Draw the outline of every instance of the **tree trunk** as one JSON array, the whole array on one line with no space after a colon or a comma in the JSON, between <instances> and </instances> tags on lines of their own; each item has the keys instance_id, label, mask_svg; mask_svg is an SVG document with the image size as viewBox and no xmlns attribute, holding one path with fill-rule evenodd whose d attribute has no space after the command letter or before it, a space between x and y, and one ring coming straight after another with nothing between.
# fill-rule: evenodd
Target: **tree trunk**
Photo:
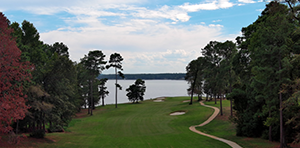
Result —
<instances>
[{"instance_id":1,"label":"tree trunk","mask_svg":"<svg viewBox=\"0 0 300 148\"><path fill-rule=\"evenodd\" d=\"M195 85L197 79L198 69L195 73L194 81L192 85L191 98L189 105L192 105L193 103L193 97Z\"/></svg>"},{"instance_id":2,"label":"tree trunk","mask_svg":"<svg viewBox=\"0 0 300 148\"><path fill-rule=\"evenodd\" d=\"M45 129L45 113L43 113L43 129L45 132L46 127Z\"/></svg>"},{"instance_id":3,"label":"tree trunk","mask_svg":"<svg viewBox=\"0 0 300 148\"><path fill-rule=\"evenodd\" d=\"M222 98L220 98L220 94L219 93L218 97L220 100L220 115L222 116L223 115L222 104Z\"/></svg>"},{"instance_id":4,"label":"tree trunk","mask_svg":"<svg viewBox=\"0 0 300 148\"><path fill-rule=\"evenodd\" d=\"M215 96L214 94L215 104L217 104L217 99L216 94Z\"/></svg>"},{"instance_id":5,"label":"tree trunk","mask_svg":"<svg viewBox=\"0 0 300 148\"><path fill-rule=\"evenodd\" d=\"M280 107L280 148L281 148L285 147L285 143L283 131L284 131L283 126L283 114L282 109L283 111L282 106L282 95L283 94L279 93Z\"/></svg>"},{"instance_id":6,"label":"tree trunk","mask_svg":"<svg viewBox=\"0 0 300 148\"><path fill-rule=\"evenodd\" d=\"M91 104L91 92L92 91L90 90L89 94L87 103L88 103L87 107L88 105L88 114L90 114ZM90 81L89 79L89 86L90 84L91 85L91 79ZM92 88L91 87L92 86L90 86L90 89Z\"/></svg>"},{"instance_id":7,"label":"tree trunk","mask_svg":"<svg viewBox=\"0 0 300 148\"><path fill-rule=\"evenodd\" d=\"M208 94L206 94L206 101L208 101Z\"/></svg>"},{"instance_id":8,"label":"tree trunk","mask_svg":"<svg viewBox=\"0 0 300 148\"><path fill-rule=\"evenodd\" d=\"M232 117L233 116L232 103L232 99L230 99L230 116ZM232 93L232 84L230 82L230 93ZM231 77L230 78L231 80ZM228 99L228 98L227 97L227 99Z\"/></svg>"},{"instance_id":9,"label":"tree trunk","mask_svg":"<svg viewBox=\"0 0 300 148\"><path fill-rule=\"evenodd\" d=\"M41 111L40 116L39 129L42 129L43 117L43 113Z\"/></svg>"},{"instance_id":10,"label":"tree trunk","mask_svg":"<svg viewBox=\"0 0 300 148\"><path fill-rule=\"evenodd\" d=\"M18 130L19 126L18 128L19 122L19 120L17 120L16 132L16 136L18 134Z\"/></svg>"},{"instance_id":11,"label":"tree trunk","mask_svg":"<svg viewBox=\"0 0 300 148\"><path fill-rule=\"evenodd\" d=\"M283 118L283 111L282 98L282 94L280 91L279 93L280 109L280 148L282 148L287 146L285 142L284 128L283 123L284 125ZM281 56L279 53L279 72L282 69L281 64ZM281 74L279 74L279 81L281 81Z\"/></svg>"},{"instance_id":12,"label":"tree trunk","mask_svg":"<svg viewBox=\"0 0 300 148\"><path fill-rule=\"evenodd\" d=\"M102 106L104 106L104 97L102 95Z\"/></svg>"},{"instance_id":13,"label":"tree trunk","mask_svg":"<svg viewBox=\"0 0 300 148\"><path fill-rule=\"evenodd\" d=\"M201 101L202 100L202 96L198 94L198 101Z\"/></svg>"},{"instance_id":14,"label":"tree trunk","mask_svg":"<svg viewBox=\"0 0 300 148\"><path fill-rule=\"evenodd\" d=\"M115 68L116 81L115 86L115 108L117 108L117 68Z\"/></svg>"},{"instance_id":15,"label":"tree trunk","mask_svg":"<svg viewBox=\"0 0 300 148\"><path fill-rule=\"evenodd\" d=\"M269 141L272 141L272 126L271 125L269 126ZM271 112L269 108L269 117L271 117ZM270 108L270 107L269 107Z\"/></svg>"},{"instance_id":16,"label":"tree trunk","mask_svg":"<svg viewBox=\"0 0 300 148\"><path fill-rule=\"evenodd\" d=\"M90 97L89 110L90 115L93 115L92 111L93 109L93 86L92 88L93 82L91 78L90 83Z\"/></svg>"}]
</instances>

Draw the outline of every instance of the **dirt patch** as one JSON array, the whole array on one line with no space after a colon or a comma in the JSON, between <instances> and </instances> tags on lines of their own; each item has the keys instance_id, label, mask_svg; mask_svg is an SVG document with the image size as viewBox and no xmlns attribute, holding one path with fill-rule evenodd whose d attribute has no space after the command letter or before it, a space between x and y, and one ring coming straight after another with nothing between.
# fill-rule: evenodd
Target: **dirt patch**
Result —
<instances>
[{"instance_id":1,"label":"dirt patch","mask_svg":"<svg viewBox=\"0 0 300 148\"><path fill-rule=\"evenodd\" d=\"M89 116L88 115L88 109L81 109L81 110L78 114L77 112L74 118L81 118Z\"/></svg>"},{"instance_id":2,"label":"dirt patch","mask_svg":"<svg viewBox=\"0 0 300 148\"><path fill-rule=\"evenodd\" d=\"M300 143L296 144L288 144L289 147L294 148L300 148ZM269 142L272 143L276 143L276 146L270 148L280 148L280 143L278 142Z\"/></svg>"},{"instance_id":3,"label":"dirt patch","mask_svg":"<svg viewBox=\"0 0 300 148\"><path fill-rule=\"evenodd\" d=\"M222 107L223 109L223 113L222 117L220 114L215 118L217 119L225 121L228 121L230 116L230 107Z\"/></svg>"},{"instance_id":4,"label":"dirt patch","mask_svg":"<svg viewBox=\"0 0 300 148\"><path fill-rule=\"evenodd\" d=\"M160 97L155 99L154 98L153 102L164 102L165 97L164 99L164 97Z\"/></svg>"},{"instance_id":5,"label":"dirt patch","mask_svg":"<svg viewBox=\"0 0 300 148\"><path fill-rule=\"evenodd\" d=\"M164 100L166 98L164 97L158 97L160 98L156 98L156 100Z\"/></svg>"},{"instance_id":6,"label":"dirt patch","mask_svg":"<svg viewBox=\"0 0 300 148\"><path fill-rule=\"evenodd\" d=\"M182 115L186 113L184 112L175 112L173 113L169 114L171 115Z\"/></svg>"},{"instance_id":7,"label":"dirt patch","mask_svg":"<svg viewBox=\"0 0 300 148\"><path fill-rule=\"evenodd\" d=\"M153 100L153 102L164 102L164 100Z\"/></svg>"},{"instance_id":8,"label":"dirt patch","mask_svg":"<svg viewBox=\"0 0 300 148\"><path fill-rule=\"evenodd\" d=\"M82 110L78 113L76 113L76 115L74 117L75 119L82 118L90 116L88 113L88 109L80 109ZM102 108L97 107L97 108L93 110L93 114L95 111L102 111L106 109Z\"/></svg>"},{"instance_id":9,"label":"dirt patch","mask_svg":"<svg viewBox=\"0 0 300 148\"><path fill-rule=\"evenodd\" d=\"M169 115L173 116L174 115L182 115L186 113L186 111L176 111L169 114Z\"/></svg>"}]
</instances>

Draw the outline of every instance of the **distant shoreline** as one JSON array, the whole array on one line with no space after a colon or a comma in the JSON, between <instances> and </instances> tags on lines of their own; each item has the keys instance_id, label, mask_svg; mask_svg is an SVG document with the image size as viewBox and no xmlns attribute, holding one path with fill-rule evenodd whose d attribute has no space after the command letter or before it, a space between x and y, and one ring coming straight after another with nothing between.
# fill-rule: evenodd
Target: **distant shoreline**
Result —
<instances>
[{"instance_id":1,"label":"distant shoreline","mask_svg":"<svg viewBox=\"0 0 300 148\"><path fill-rule=\"evenodd\" d=\"M184 73L157 73L153 74L124 74L125 78L125 80L134 80L138 79L151 80L184 80L186 74ZM115 79L115 75L113 74L101 74L96 78L101 79L105 78L110 79ZM118 79L123 79L120 77L118 77Z\"/></svg>"}]
</instances>

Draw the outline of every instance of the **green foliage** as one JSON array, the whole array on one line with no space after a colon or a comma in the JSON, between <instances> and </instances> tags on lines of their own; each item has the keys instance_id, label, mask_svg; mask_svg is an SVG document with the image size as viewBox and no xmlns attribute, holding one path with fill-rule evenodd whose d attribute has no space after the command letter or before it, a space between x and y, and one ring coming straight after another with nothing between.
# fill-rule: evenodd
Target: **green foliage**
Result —
<instances>
[{"instance_id":1,"label":"green foliage","mask_svg":"<svg viewBox=\"0 0 300 148\"><path fill-rule=\"evenodd\" d=\"M237 135L244 136L260 137L260 136L278 141L281 133L279 132L280 126L280 99L285 100L288 98L288 94L280 95L281 91L281 87L283 83L290 83L292 73L291 55L293 55L293 48L296 40L292 38L295 34L296 26L286 6L275 2L271 2L262 13L262 15L252 24L242 29L243 36L236 39L239 46L240 50L233 60L234 70L239 77L240 77L241 83L233 87L235 87L230 97L234 99L234 107L236 110L236 115L234 120L237 125ZM294 132L288 127L284 127L287 142L291 142L290 138ZM289 116L283 109L283 121L285 122Z\"/></svg>"},{"instance_id":2,"label":"green foliage","mask_svg":"<svg viewBox=\"0 0 300 148\"><path fill-rule=\"evenodd\" d=\"M236 136L236 129L235 124L233 124L230 120L226 120L217 117L211 122L203 127L197 127L197 130L202 131L203 131L208 134L214 135L218 137L219 137L233 141L237 143L244 148L251 148L255 147L264 148L271 148L275 147L279 144L275 142L270 142L264 139L260 138L249 138L238 136ZM225 109L226 108L230 108L230 101L228 100L224 100L223 104ZM213 103L215 102L205 102L206 105L215 106L213 107L218 107L220 106ZM224 114L229 116L230 112L229 110L225 110Z\"/></svg>"},{"instance_id":3,"label":"green foliage","mask_svg":"<svg viewBox=\"0 0 300 148\"><path fill-rule=\"evenodd\" d=\"M109 93L109 91L107 91L107 87L105 87L105 83L106 83L108 79L106 78L102 79L100 79L98 87L99 87L99 92L98 92L100 97L102 100L102 106L104 106L104 99Z\"/></svg>"},{"instance_id":4,"label":"green foliage","mask_svg":"<svg viewBox=\"0 0 300 148\"><path fill-rule=\"evenodd\" d=\"M126 95L128 97L129 101L133 102L134 103L138 103L138 101L143 101L144 99L143 97L146 90L145 81L141 80L142 79L137 79L134 84L129 86L130 87L125 90L128 92Z\"/></svg>"},{"instance_id":5,"label":"green foliage","mask_svg":"<svg viewBox=\"0 0 300 148\"><path fill-rule=\"evenodd\" d=\"M202 84L204 77L204 70L207 68L208 64L204 57L200 57L195 60L191 61L186 68L187 74L186 72L185 80L192 85L188 89L189 94L191 94L191 99L190 104L192 104L192 100L193 96L194 93L199 95L200 97L203 93L203 84Z\"/></svg>"},{"instance_id":6,"label":"green foliage","mask_svg":"<svg viewBox=\"0 0 300 148\"><path fill-rule=\"evenodd\" d=\"M115 106L117 109L117 88L122 89L121 85L118 84L117 79L118 81L118 76L122 78L124 78L124 74L121 72L123 70L122 65L123 58L119 53L115 53L110 55L109 65L106 66L107 70L108 69L112 67L115 68L115 81L116 79L115 88L116 88L115 93L115 97L116 103L115 101ZM118 71L119 69L120 71Z\"/></svg>"},{"instance_id":7,"label":"green foliage","mask_svg":"<svg viewBox=\"0 0 300 148\"><path fill-rule=\"evenodd\" d=\"M41 129L45 130L46 124L50 124L50 127L60 126L61 127L67 126L75 112L80 108L82 103L80 102L81 96L78 91L79 91L81 86L77 84L79 76L78 77L80 71L77 71L76 63L73 63L69 58L68 47L62 43L57 42L52 45L44 44L40 39L39 33L32 23L24 20L21 26L15 22L9 26L15 30L12 34L16 39L18 47L22 52L21 59L23 61L28 61L36 66L31 73L34 81L25 85L26 86L24 94L28 95L28 105L31 106L25 119L19 122L19 128L23 131L29 131L33 129Z\"/></svg>"},{"instance_id":8,"label":"green foliage","mask_svg":"<svg viewBox=\"0 0 300 148\"><path fill-rule=\"evenodd\" d=\"M64 132L64 130L62 126L58 125L53 125L51 126L47 129L49 133L58 132Z\"/></svg>"},{"instance_id":9,"label":"green foliage","mask_svg":"<svg viewBox=\"0 0 300 148\"><path fill-rule=\"evenodd\" d=\"M92 116L93 113L92 112L95 107L95 103L96 105L99 100L99 97L94 98L94 94L98 94L97 91L98 93L97 87L98 89L97 81L95 84L94 81L95 81L97 76L105 69L104 64L106 64L106 61L104 61L105 56L102 51L98 50L94 50L96 51L89 51L88 55L85 55L81 60L82 65L85 67L88 72L89 90L89 91L88 95L89 99L87 99L89 103L89 112Z\"/></svg>"}]
</instances>

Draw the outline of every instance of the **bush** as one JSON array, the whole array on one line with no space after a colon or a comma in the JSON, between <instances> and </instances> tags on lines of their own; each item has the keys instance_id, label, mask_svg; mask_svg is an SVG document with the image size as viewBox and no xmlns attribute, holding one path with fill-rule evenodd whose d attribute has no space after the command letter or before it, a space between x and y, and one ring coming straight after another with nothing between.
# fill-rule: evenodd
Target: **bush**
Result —
<instances>
[{"instance_id":1,"label":"bush","mask_svg":"<svg viewBox=\"0 0 300 148\"><path fill-rule=\"evenodd\" d=\"M37 138L44 138L45 134L45 131L42 129L38 129L34 131L30 134L30 137Z\"/></svg>"},{"instance_id":2,"label":"bush","mask_svg":"<svg viewBox=\"0 0 300 148\"><path fill-rule=\"evenodd\" d=\"M57 125L55 125L50 127L49 126L48 131L49 133L58 132L64 132L64 130L61 126Z\"/></svg>"}]
</instances>

